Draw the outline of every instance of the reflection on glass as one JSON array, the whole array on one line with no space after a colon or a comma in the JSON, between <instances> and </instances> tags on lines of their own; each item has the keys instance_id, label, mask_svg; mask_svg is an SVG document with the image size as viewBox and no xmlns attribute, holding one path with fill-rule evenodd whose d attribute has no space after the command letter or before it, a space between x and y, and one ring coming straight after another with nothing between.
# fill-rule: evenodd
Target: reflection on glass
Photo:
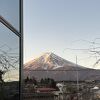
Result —
<instances>
[{"instance_id":1,"label":"reflection on glass","mask_svg":"<svg viewBox=\"0 0 100 100\"><path fill-rule=\"evenodd\" d=\"M18 97L19 93L19 40L18 36L17 36L11 31L2 24L0 22L0 100L19 100L19 95Z\"/></svg>"},{"instance_id":2,"label":"reflection on glass","mask_svg":"<svg viewBox=\"0 0 100 100\"><path fill-rule=\"evenodd\" d=\"M19 0L0 0L0 15L2 16L9 22L19 31Z\"/></svg>"}]
</instances>

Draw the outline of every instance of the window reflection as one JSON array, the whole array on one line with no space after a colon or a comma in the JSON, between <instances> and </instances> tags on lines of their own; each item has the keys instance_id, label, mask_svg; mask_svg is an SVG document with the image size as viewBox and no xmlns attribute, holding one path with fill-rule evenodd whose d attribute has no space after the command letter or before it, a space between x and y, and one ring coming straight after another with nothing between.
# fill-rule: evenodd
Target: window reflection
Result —
<instances>
[{"instance_id":1,"label":"window reflection","mask_svg":"<svg viewBox=\"0 0 100 100\"><path fill-rule=\"evenodd\" d=\"M0 24L0 100L19 100L19 95L18 97L19 93L19 37L17 36L11 31L1 23Z\"/></svg>"},{"instance_id":2,"label":"window reflection","mask_svg":"<svg viewBox=\"0 0 100 100\"><path fill-rule=\"evenodd\" d=\"M19 31L19 0L0 0L0 15L1 15L9 22Z\"/></svg>"}]
</instances>

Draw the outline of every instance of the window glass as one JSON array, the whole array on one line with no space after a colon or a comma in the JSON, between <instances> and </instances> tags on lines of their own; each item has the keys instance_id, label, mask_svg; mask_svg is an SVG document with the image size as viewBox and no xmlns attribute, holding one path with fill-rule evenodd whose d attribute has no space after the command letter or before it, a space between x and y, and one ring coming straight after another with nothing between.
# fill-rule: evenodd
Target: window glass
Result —
<instances>
[{"instance_id":1,"label":"window glass","mask_svg":"<svg viewBox=\"0 0 100 100\"><path fill-rule=\"evenodd\" d=\"M17 36L11 31L1 23L0 24L0 100L19 100L19 95L18 97L19 93L19 37Z\"/></svg>"},{"instance_id":2,"label":"window glass","mask_svg":"<svg viewBox=\"0 0 100 100\"><path fill-rule=\"evenodd\" d=\"M19 0L0 0L0 15L2 16L10 23L19 31Z\"/></svg>"}]
</instances>

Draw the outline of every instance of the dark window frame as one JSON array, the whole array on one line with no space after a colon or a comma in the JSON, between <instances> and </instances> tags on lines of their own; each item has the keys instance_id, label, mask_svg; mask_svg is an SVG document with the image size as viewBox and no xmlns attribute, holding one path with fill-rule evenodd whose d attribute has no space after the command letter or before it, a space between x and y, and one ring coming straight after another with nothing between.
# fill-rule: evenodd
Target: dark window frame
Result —
<instances>
[{"instance_id":1,"label":"dark window frame","mask_svg":"<svg viewBox=\"0 0 100 100\"><path fill-rule=\"evenodd\" d=\"M19 90L19 96L20 94L19 99L20 100L24 99L22 98L23 96L22 97L22 92L23 88L22 90L23 75L23 0L19 0L19 31L20 29L19 33L16 29L17 28L12 27L14 26L12 25L7 21L6 22L6 18L5 20L0 14L0 22L4 25L14 33L15 33L15 35L19 37L19 85L20 89Z\"/></svg>"}]
</instances>

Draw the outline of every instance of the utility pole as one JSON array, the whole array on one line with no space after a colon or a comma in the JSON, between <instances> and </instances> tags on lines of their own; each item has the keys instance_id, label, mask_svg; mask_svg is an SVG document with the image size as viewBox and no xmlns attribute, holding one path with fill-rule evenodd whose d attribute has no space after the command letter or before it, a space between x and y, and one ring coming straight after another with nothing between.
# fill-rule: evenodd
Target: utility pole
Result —
<instances>
[{"instance_id":1,"label":"utility pole","mask_svg":"<svg viewBox=\"0 0 100 100\"><path fill-rule=\"evenodd\" d=\"M76 58L76 72L77 84L77 92L78 100L79 100L79 75L77 67L77 55Z\"/></svg>"}]
</instances>

